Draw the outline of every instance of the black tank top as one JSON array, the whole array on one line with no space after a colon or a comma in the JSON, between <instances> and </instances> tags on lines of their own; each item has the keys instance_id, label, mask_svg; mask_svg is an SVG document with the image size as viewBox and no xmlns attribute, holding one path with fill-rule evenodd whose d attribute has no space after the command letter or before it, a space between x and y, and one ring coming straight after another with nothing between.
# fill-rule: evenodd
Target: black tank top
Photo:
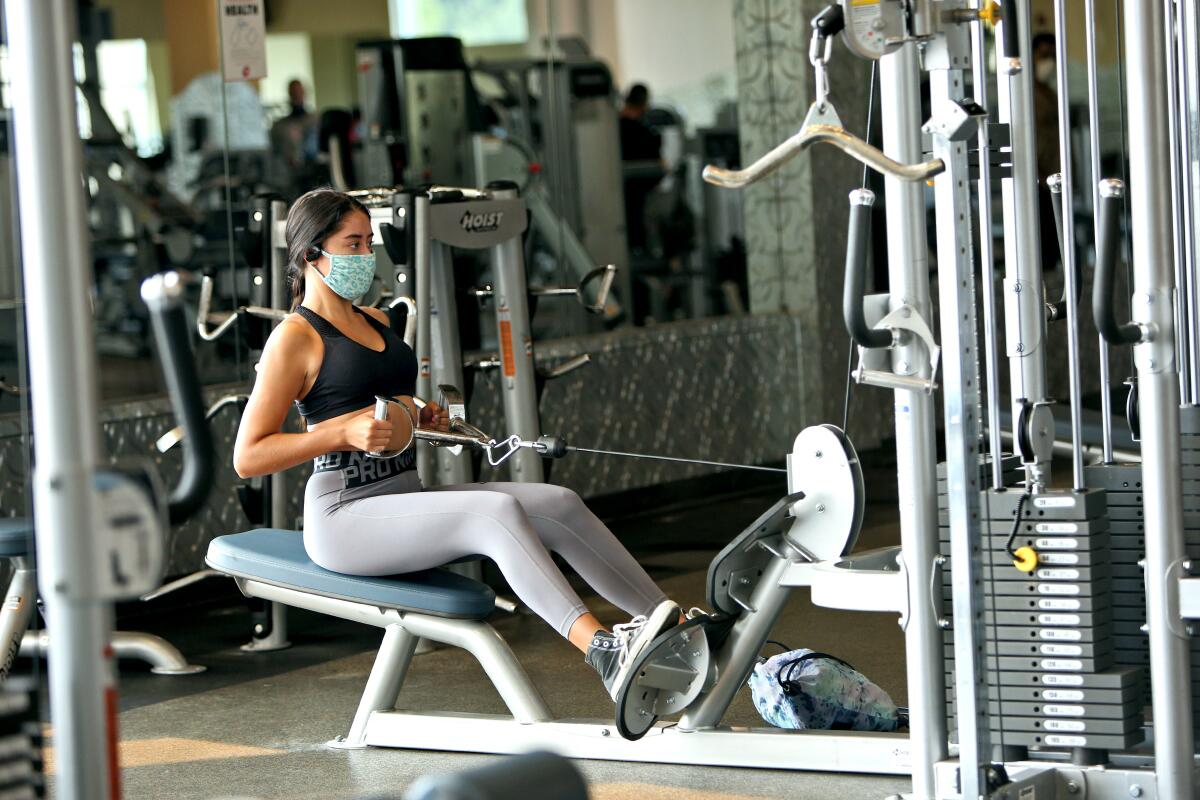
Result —
<instances>
[{"instance_id":1,"label":"black tank top","mask_svg":"<svg viewBox=\"0 0 1200 800\"><path fill-rule=\"evenodd\" d=\"M323 339L324 353L318 376L304 399L296 401L298 412L314 425L347 412L374 406L376 395L393 396L414 394L417 371L417 361L412 349L390 328L356 307L355 311L364 317L382 336L384 349L377 352L347 337L328 321L306 307L299 306L296 311L309 322Z\"/></svg>"}]
</instances>

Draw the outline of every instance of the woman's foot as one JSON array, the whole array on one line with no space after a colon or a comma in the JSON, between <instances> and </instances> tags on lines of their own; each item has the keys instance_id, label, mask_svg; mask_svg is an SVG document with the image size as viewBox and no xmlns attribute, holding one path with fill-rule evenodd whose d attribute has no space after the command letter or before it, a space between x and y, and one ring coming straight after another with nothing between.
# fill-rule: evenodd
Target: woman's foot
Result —
<instances>
[{"instance_id":1,"label":"woman's foot","mask_svg":"<svg viewBox=\"0 0 1200 800\"><path fill-rule=\"evenodd\" d=\"M615 625L612 633L601 630L596 633L589 644L585 659L600 675L610 697L615 698L628 680L632 665L646 648L664 631L676 625L680 611L678 606L668 601L663 601L647 616L639 615L628 623Z\"/></svg>"}]
</instances>

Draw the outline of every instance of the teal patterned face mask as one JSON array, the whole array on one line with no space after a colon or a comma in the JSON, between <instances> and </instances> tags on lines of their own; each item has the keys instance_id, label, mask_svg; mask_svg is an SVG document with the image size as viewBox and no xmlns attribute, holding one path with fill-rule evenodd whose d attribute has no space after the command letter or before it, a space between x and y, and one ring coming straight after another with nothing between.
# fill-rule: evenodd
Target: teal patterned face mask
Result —
<instances>
[{"instance_id":1,"label":"teal patterned face mask","mask_svg":"<svg viewBox=\"0 0 1200 800\"><path fill-rule=\"evenodd\" d=\"M330 265L329 275L320 275L326 285L340 297L352 301L364 295L370 289L376 268L376 261L374 253L362 254L334 254L320 250L328 258Z\"/></svg>"}]
</instances>

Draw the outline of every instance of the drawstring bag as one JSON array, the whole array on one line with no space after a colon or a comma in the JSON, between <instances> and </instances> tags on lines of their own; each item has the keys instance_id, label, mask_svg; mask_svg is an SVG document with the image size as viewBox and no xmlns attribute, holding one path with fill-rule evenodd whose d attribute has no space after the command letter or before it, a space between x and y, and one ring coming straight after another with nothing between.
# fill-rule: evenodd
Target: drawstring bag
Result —
<instances>
[{"instance_id":1,"label":"drawstring bag","mask_svg":"<svg viewBox=\"0 0 1200 800\"><path fill-rule=\"evenodd\" d=\"M875 731L892 732L905 725L904 715L887 693L844 661L833 656L800 648L758 661L748 680L756 708L764 720L775 727L791 729Z\"/></svg>"}]
</instances>

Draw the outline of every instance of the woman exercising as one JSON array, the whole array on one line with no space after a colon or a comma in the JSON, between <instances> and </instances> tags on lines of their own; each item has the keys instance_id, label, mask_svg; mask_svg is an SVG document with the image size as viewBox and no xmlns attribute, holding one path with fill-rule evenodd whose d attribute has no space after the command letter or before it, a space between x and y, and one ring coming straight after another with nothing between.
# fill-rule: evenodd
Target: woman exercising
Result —
<instances>
[{"instance_id":1,"label":"woman exercising","mask_svg":"<svg viewBox=\"0 0 1200 800\"><path fill-rule=\"evenodd\" d=\"M393 416L404 413L424 427L447 430L447 413L432 402L418 410L412 398L418 369L414 353L390 328L385 312L352 304L369 289L375 273L371 223L365 206L345 194L322 188L299 197L288 214L286 236L294 311L271 334L259 363L256 383L241 422L234 451L234 467L242 478L271 474L314 459L314 471L304 491L304 544L311 559L325 569L355 575L386 575L434 568L465 556L482 555L494 560L519 598L581 651L614 698L627 681L631 662L658 634L675 623L681 613L574 491L548 484L489 483L423 488L416 474L414 447L390 458L367 458L366 452L393 451L408 444L408 427L373 418L376 395L394 399ZM600 595L635 617L607 631L577 596L550 557L558 552ZM305 434L280 431L293 401L308 424Z\"/></svg>"}]
</instances>

